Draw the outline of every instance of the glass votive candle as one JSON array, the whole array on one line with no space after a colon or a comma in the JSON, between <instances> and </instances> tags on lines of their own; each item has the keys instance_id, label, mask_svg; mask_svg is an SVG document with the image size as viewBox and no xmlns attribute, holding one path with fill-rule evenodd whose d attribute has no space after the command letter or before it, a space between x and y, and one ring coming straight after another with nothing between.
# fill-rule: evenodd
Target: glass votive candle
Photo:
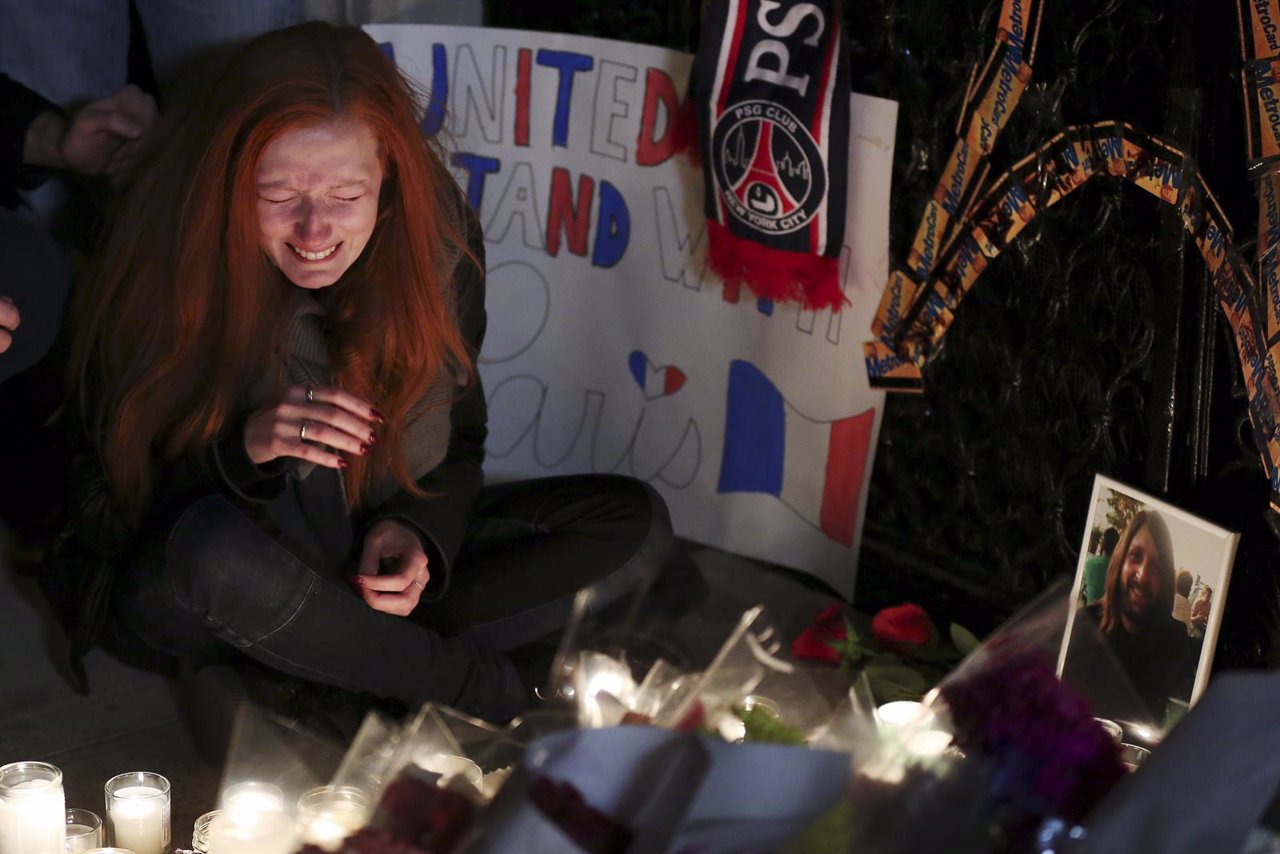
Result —
<instances>
[{"instance_id":1,"label":"glass votive candle","mask_svg":"<svg viewBox=\"0 0 1280 854\"><path fill-rule=\"evenodd\" d=\"M448 754L432 752L428 750L421 750L413 756L412 762L415 766L439 776L438 785L445 786L454 776L460 776L473 786L477 791L481 791L483 772L476 763L465 757Z\"/></svg>"},{"instance_id":2,"label":"glass votive candle","mask_svg":"<svg viewBox=\"0 0 1280 854\"><path fill-rule=\"evenodd\" d=\"M921 702L904 700L885 703L876 708L876 719L881 732L886 734L894 732L907 725L917 725L921 728L928 728L928 724L932 722L933 716Z\"/></svg>"},{"instance_id":3,"label":"glass votive candle","mask_svg":"<svg viewBox=\"0 0 1280 854\"><path fill-rule=\"evenodd\" d=\"M76 808L68 808L65 812L65 851L69 854L79 854L103 847L105 840L105 835L101 818L92 811Z\"/></svg>"},{"instance_id":4,"label":"glass votive candle","mask_svg":"<svg viewBox=\"0 0 1280 854\"><path fill-rule=\"evenodd\" d=\"M941 730L930 729L914 733L905 741L905 749L912 756L924 760L933 759L947 753L952 744L953 738L951 733Z\"/></svg>"},{"instance_id":5,"label":"glass votive candle","mask_svg":"<svg viewBox=\"0 0 1280 854\"><path fill-rule=\"evenodd\" d=\"M1131 772L1136 771L1146 760L1150 755L1150 751L1146 748L1136 745L1125 743L1120 744L1120 758L1123 765Z\"/></svg>"},{"instance_id":6,"label":"glass votive candle","mask_svg":"<svg viewBox=\"0 0 1280 854\"><path fill-rule=\"evenodd\" d=\"M194 821L192 837L192 849L197 854L208 854L208 835L209 827L214 817L221 814L222 810L214 810L200 816Z\"/></svg>"},{"instance_id":7,"label":"glass votive candle","mask_svg":"<svg viewBox=\"0 0 1280 854\"><path fill-rule=\"evenodd\" d=\"M1122 743L1123 739L1123 728L1116 722L1108 719L1096 717L1093 719L1098 722L1105 732L1118 744Z\"/></svg>"},{"instance_id":8,"label":"glass votive candle","mask_svg":"<svg viewBox=\"0 0 1280 854\"><path fill-rule=\"evenodd\" d=\"M203 849L199 848L193 837L193 846L207 854L291 854L297 848L294 822L285 812L274 810L263 811L252 809L237 808L216 810L208 816L208 821L203 833ZM197 833L201 830L197 821Z\"/></svg>"},{"instance_id":9,"label":"glass votive candle","mask_svg":"<svg viewBox=\"0 0 1280 854\"><path fill-rule=\"evenodd\" d=\"M40 762L15 762L0 767L0 851L4 854L63 854L66 825L65 804L61 772L56 766Z\"/></svg>"},{"instance_id":10,"label":"glass votive candle","mask_svg":"<svg viewBox=\"0 0 1280 854\"><path fill-rule=\"evenodd\" d=\"M224 789L220 802L220 807L225 810L243 809L261 811L282 811L284 807L283 791L277 786L268 783L249 781L231 785Z\"/></svg>"},{"instance_id":11,"label":"glass votive candle","mask_svg":"<svg viewBox=\"0 0 1280 854\"><path fill-rule=\"evenodd\" d=\"M171 837L170 818L170 783L165 777L153 772L129 772L112 777L104 786L107 816L111 831L111 840L115 846L128 849L136 854L164 854L168 849Z\"/></svg>"},{"instance_id":12,"label":"glass votive candle","mask_svg":"<svg viewBox=\"0 0 1280 854\"><path fill-rule=\"evenodd\" d=\"M365 826L369 818L370 810L369 797L358 788L343 786L322 786L307 791L299 798L296 814L296 826L299 843L315 845L327 851L336 851L346 837Z\"/></svg>"}]
</instances>

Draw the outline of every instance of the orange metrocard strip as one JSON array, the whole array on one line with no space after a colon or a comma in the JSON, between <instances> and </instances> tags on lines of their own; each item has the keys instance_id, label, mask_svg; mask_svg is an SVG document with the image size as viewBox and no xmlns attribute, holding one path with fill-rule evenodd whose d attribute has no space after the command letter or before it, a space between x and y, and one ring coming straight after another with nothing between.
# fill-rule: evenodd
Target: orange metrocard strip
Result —
<instances>
[{"instance_id":1,"label":"orange metrocard strip","mask_svg":"<svg viewBox=\"0 0 1280 854\"><path fill-rule=\"evenodd\" d=\"M976 91L977 99L966 105L962 133L969 144L984 155L990 154L1000 133L1004 128L1031 78L1032 70L1030 66L1017 60L1018 54L1005 36L1001 36L989 60L987 73L979 77L979 87Z\"/></svg>"},{"instance_id":2,"label":"orange metrocard strip","mask_svg":"<svg viewBox=\"0 0 1280 854\"><path fill-rule=\"evenodd\" d=\"M1253 177L1280 156L1280 56L1252 60L1244 69L1244 80L1247 128L1248 172Z\"/></svg>"},{"instance_id":3,"label":"orange metrocard strip","mask_svg":"<svg viewBox=\"0 0 1280 854\"><path fill-rule=\"evenodd\" d=\"M1247 62L1257 59L1280 55L1280 0L1240 0L1237 8L1240 27L1242 59Z\"/></svg>"},{"instance_id":4,"label":"orange metrocard strip","mask_svg":"<svg viewBox=\"0 0 1280 854\"><path fill-rule=\"evenodd\" d=\"M1185 152L1162 140L1126 127L1125 143L1127 176L1135 185L1168 204L1176 204L1181 194L1184 178L1191 161Z\"/></svg>"},{"instance_id":5,"label":"orange metrocard strip","mask_svg":"<svg viewBox=\"0 0 1280 854\"><path fill-rule=\"evenodd\" d=\"M1017 50L1017 60L1028 65L1033 64L1042 13L1042 7L1038 0L1004 0L998 21L998 32L1006 37Z\"/></svg>"},{"instance_id":6,"label":"orange metrocard strip","mask_svg":"<svg viewBox=\"0 0 1280 854\"><path fill-rule=\"evenodd\" d=\"M1259 198L1258 246L1259 296L1264 309L1266 339L1271 347L1280 337L1280 175L1270 174L1265 176L1258 182Z\"/></svg>"},{"instance_id":7,"label":"orange metrocard strip","mask_svg":"<svg viewBox=\"0 0 1280 854\"><path fill-rule=\"evenodd\" d=\"M957 139L934 193L928 202L907 257L907 268L921 281L926 280L936 264L940 248L947 242L950 225L967 204L974 187L973 178L978 166L978 157L969 143L963 139Z\"/></svg>"},{"instance_id":8,"label":"orange metrocard strip","mask_svg":"<svg viewBox=\"0 0 1280 854\"><path fill-rule=\"evenodd\" d=\"M890 273L879 304L871 325L871 332L880 340L890 344L898 333L903 316L907 313L921 285L904 270L895 266Z\"/></svg>"},{"instance_id":9,"label":"orange metrocard strip","mask_svg":"<svg viewBox=\"0 0 1280 854\"><path fill-rule=\"evenodd\" d=\"M919 367L913 362L902 358L885 342L877 340L863 343L864 359L869 383L871 387L888 391L912 391L919 392L923 390L923 383Z\"/></svg>"}]
</instances>

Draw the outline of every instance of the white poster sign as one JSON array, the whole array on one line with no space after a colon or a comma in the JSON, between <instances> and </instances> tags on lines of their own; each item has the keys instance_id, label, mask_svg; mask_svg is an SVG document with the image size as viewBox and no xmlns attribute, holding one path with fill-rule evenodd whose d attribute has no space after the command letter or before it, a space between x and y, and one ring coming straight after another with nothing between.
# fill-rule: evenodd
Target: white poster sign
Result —
<instances>
[{"instance_id":1,"label":"white poster sign","mask_svg":"<svg viewBox=\"0 0 1280 854\"><path fill-rule=\"evenodd\" d=\"M668 501L677 535L808 572L851 597L883 395L868 388L861 351L887 273L889 190L897 104L853 95L848 226L841 269L848 305L838 314L758 301L746 290L735 294L706 270L701 171L672 150L674 113L687 88L692 56L649 46L549 33L414 25L374 25L366 29L431 96L423 130L443 132L455 174L481 218L488 256L488 335L480 367L489 402L490 428L486 472L492 480L584 472L622 472L652 483Z\"/></svg>"}]
</instances>

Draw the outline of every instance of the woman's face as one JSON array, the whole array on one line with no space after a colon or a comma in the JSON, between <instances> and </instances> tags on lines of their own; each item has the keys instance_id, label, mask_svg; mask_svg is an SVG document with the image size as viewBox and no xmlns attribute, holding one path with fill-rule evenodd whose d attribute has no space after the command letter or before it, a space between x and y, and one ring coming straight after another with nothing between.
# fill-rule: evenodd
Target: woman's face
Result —
<instances>
[{"instance_id":1,"label":"woman's face","mask_svg":"<svg viewBox=\"0 0 1280 854\"><path fill-rule=\"evenodd\" d=\"M1145 524L1131 540L1124 558L1121 581L1124 604L1124 613L1130 620L1139 621L1151 613L1159 597L1161 583L1156 566L1157 560L1157 549L1149 528Z\"/></svg>"},{"instance_id":2,"label":"woman's face","mask_svg":"<svg viewBox=\"0 0 1280 854\"><path fill-rule=\"evenodd\" d=\"M291 283L303 288L318 289L333 285L358 258L371 237L376 222L382 174L376 139L366 124L341 117L328 123L285 131L270 141L259 163L257 174L257 204L261 247Z\"/></svg>"}]
</instances>

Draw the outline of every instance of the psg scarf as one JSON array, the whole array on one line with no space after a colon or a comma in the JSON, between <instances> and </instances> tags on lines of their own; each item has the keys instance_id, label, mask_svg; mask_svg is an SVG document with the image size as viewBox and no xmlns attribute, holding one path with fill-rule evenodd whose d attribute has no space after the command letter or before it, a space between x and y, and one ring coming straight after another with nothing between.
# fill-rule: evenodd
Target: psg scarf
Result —
<instances>
[{"instance_id":1,"label":"psg scarf","mask_svg":"<svg viewBox=\"0 0 1280 854\"><path fill-rule=\"evenodd\" d=\"M839 281L839 258L844 234L849 136L849 82L837 0L711 0L704 21L703 35L694 70L699 145L703 162L710 265L732 290L744 282L762 299L800 301L806 308L840 308L844 302Z\"/></svg>"}]
</instances>

